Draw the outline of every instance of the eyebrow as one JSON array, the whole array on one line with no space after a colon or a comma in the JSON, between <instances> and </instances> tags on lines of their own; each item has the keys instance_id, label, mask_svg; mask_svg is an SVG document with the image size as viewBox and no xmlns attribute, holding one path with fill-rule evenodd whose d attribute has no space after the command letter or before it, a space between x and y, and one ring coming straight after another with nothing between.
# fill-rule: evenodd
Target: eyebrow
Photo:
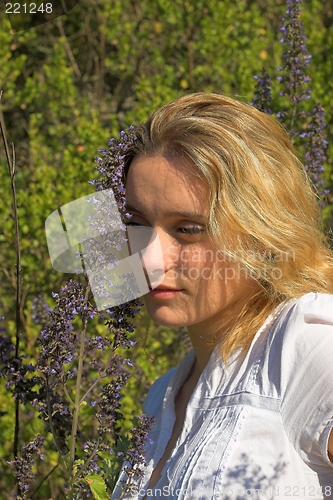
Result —
<instances>
[{"instance_id":1,"label":"eyebrow","mask_svg":"<svg viewBox=\"0 0 333 500\"><path fill-rule=\"evenodd\" d=\"M171 210L173 211L164 212L164 216L177 216L189 218L199 218L203 220L207 220L207 216L205 216L197 212L191 212L183 211ZM125 207L126 211L138 213L138 214L143 216L145 215L136 208L127 203L126 203Z\"/></svg>"}]
</instances>

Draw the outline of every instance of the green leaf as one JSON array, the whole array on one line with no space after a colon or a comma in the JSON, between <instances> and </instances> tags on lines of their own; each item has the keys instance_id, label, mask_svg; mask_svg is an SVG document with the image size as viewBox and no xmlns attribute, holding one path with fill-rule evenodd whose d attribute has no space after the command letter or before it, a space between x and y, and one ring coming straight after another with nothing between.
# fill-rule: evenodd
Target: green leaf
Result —
<instances>
[{"instance_id":1,"label":"green leaf","mask_svg":"<svg viewBox=\"0 0 333 500\"><path fill-rule=\"evenodd\" d=\"M97 474L92 473L85 477L85 480L88 484L95 500L109 500L109 495L106 490L107 490L107 487L103 478Z\"/></svg>"}]
</instances>

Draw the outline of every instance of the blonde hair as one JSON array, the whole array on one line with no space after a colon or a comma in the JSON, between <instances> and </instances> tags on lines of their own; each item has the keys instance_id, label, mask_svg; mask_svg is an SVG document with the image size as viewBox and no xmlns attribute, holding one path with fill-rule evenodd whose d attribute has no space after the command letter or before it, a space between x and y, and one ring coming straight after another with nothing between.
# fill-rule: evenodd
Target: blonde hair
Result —
<instances>
[{"instance_id":1,"label":"blonde hair","mask_svg":"<svg viewBox=\"0 0 333 500\"><path fill-rule=\"evenodd\" d=\"M124 175L124 180L134 156L156 154L189 158L196 168L198 176L208 184L210 196L209 205L208 234L218 250L223 240L225 256L236 262L261 285L260 289L243 308L231 329L224 333L221 354L225 361L236 348L248 349L255 334L267 317L277 305L287 299L299 297L309 292L333 293L333 253L330 249L328 239L321 230L319 221L321 216L317 198L307 175L285 130L275 119L246 104L222 95L206 93L198 93L182 97L156 110L144 125L137 128L135 144L126 153Z\"/></svg>"}]
</instances>

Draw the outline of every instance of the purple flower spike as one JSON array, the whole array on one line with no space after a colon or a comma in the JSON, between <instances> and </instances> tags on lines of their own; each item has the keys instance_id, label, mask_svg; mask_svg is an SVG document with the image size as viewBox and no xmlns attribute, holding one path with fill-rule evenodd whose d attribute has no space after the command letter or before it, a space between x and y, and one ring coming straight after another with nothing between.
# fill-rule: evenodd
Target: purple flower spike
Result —
<instances>
[{"instance_id":1,"label":"purple flower spike","mask_svg":"<svg viewBox=\"0 0 333 500\"><path fill-rule=\"evenodd\" d=\"M292 135L297 135L297 131L294 128L295 122L297 118L302 118L304 113L298 111L298 106L301 102L310 98L312 89L307 86L311 79L305 72L311 60L311 56L308 53L305 43L306 38L303 34L303 24L300 20L300 6L301 0L287 0L288 7L286 11L286 15L283 19L283 25L281 29L283 35L279 41L285 44L285 50L282 56L283 64L279 70L282 74L277 79L283 88L279 95L288 97L292 105L292 112L283 111L280 116L285 124L289 127Z\"/></svg>"},{"instance_id":2,"label":"purple flower spike","mask_svg":"<svg viewBox=\"0 0 333 500\"><path fill-rule=\"evenodd\" d=\"M323 165L326 159L325 150L328 144L326 140L326 134L323 132L326 125L324 121L324 110L321 104L317 104L312 111L312 117L310 122L307 126L306 132L303 133L299 136L305 139L305 145L306 149L305 158L305 168L311 180L321 199L320 205L324 206L323 198L330 192L324 188L325 182L321 175L324 171L324 167Z\"/></svg>"},{"instance_id":3,"label":"purple flower spike","mask_svg":"<svg viewBox=\"0 0 333 500\"><path fill-rule=\"evenodd\" d=\"M149 433L153 426L155 421L154 417L148 417L145 415L140 415L138 418L138 423L136 427L132 429L132 435L129 447L125 456L125 460L128 465L124 469L129 479L133 476L141 477L143 474L143 469L146 465L144 457L145 444L147 443Z\"/></svg>"},{"instance_id":4,"label":"purple flower spike","mask_svg":"<svg viewBox=\"0 0 333 500\"><path fill-rule=\"evenodd\" d=\"M103 148L99 149L102 157L96 157L96 167L102 175L104 179L93 180L97 191L112 188L122 217L124 217L125 209L125 200L124 196L125 192L124 186L121 180L124 166L125 153L134 142L136 139L134 126L130 126L128 129L119 132L119 138L113 138L108 141L109 148L108 150Z\"/></svg>"},{"instance_id":5,"label":"purple flower spike","mask_svg":"<svg viewBox=\"0 0 333 500\"><path fill-rule=\"evenodd\" d=\"M17 479L18 485L22 493L27 493L31 482L35 477L32 471L33 467L35 463L35 456L38 455L42 459L41 451L45 440L45 438L40 435L36 435L38 436L27 445L21 448L21 456L16 458L9 464L14 465L15 469L14 473ZM19 497L22 498L26 498L25 494L24 496Z\"/></svg>"},{"instance_id":6,"label":"purple flower spike","mask_svg":"<svg viewBox=\"0 0 333 500\"><path fill-rule=\"evenodd\" d=\"M256 75L253 77L256 81L255 92L252 100L250 104L259 110L272 115L272 111L270 107L270 104L272 100L271 89L271 79L266 70L264 68L260 77Z\"/></svg>"}]
</instances>

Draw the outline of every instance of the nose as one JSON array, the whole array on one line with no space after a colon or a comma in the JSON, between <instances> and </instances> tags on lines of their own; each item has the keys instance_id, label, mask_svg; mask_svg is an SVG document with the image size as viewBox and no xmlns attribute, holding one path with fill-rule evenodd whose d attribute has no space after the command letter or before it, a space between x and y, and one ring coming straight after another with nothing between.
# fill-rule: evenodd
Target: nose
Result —
<instances>
[{"instance_id":1,"label":"nose","mask_svg":"<svg viewBox=\"0 0 333 500\"><path fill-rule=\"evenodd\" d=\"M145 272L148 277L151 287L154 288L163 282L166 273L170 268L174 266L175 258L175 248L172 244L172 239L166 232L161 229L156 229L145 226L135 227L137 226L128 226L131 251L131 253L139 252L141 256L141 260Z\"/></svg>"}]
</instances>

